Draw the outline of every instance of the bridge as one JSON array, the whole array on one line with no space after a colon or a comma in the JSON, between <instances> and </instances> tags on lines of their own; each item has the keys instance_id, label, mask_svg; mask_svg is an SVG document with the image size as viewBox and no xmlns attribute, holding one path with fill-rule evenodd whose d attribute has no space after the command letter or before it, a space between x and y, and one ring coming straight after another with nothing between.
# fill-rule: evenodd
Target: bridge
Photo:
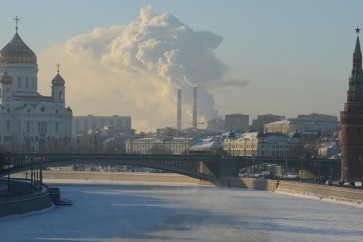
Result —
<instances>
[{"instance_id":1,"label":"bridge","mask_svg":"<svg viewBox=\"0 0 363 242\"><path fill-rule=\"evenodd\" d=\"M215 183L222 177L231 176L237 176L240 169L246 167L253 165L260 165L266 163L277 164L283 167L308 170L317 176L329 170L329 174L338 174L340 167L340 160L322 159L295 159L264 157L218 156L202 155L165 155L113 154L72 154L5 154L0 157L0 176L4 176L10 174L33 169L43 169L47 167L55 167L82 164L119 165L127 165L143 167L147 167L180 174L198 179L204 180Z\"/></svg>"}]
</instances>

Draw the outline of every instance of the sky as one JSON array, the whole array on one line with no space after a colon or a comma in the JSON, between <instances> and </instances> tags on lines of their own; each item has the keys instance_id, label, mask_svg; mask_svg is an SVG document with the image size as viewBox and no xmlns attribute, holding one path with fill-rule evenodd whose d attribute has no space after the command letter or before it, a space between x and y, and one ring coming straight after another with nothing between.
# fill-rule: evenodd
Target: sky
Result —
<instances>
[{"instance_id":1,"label":"sky","mask_svg":"<svg viewBox=\"0 0 363 242\"><path fill-rule=\"evenodd\" d=\"M59 1L47 0L20 0L15 3L8 1L0 2L3 10L0 16L0 46L5 46L15 33L14 16L20 17L19 34L27 45L36 53L38 60L38 91L44 95L50 95L51 80L57 73L56 63L60 63L60 73L66 82L66 104L72 108L74 115L119 115L132 117L132 126L138 131L148 131L167 126L176 127L176 94L178 88L182 89L182 127L190 127L192 120L192 86L198 86L198 122L204 123L213 118L222 117L226 114L239 113L247 114L252 119L261 114L285 115L289 119L299 114L320 113L339 116L339 112L343 110L348 84L356 35L354 29L358 26L363 28L363 0L310 0L302 1L280 0L226 0L176 0L172 1L96 0Z\"/></svg>"}]
</instances>

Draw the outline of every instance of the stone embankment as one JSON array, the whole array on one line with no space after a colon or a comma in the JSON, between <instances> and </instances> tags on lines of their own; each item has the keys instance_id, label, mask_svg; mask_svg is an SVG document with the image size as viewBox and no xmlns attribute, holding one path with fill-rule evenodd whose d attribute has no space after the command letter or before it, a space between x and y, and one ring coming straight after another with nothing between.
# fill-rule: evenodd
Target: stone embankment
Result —
<instances>
[{"instance_id":1,"label":"stone embankment","mask_svg":"<svg viewBox=\"0 0 363 242\"><path fill-rule=\"evenodd\" d=\"M0 217L8 216L13 215L19 214L23 214L48 208L53 205L50 198L48 192L48 188L44 187L43 191L30 191L30 185L28 182L19 180L11 180L9 186L4 180L0 178L1 183L0 184Z\"/></svg>"},{"instance_id":2,"label":"stone embankment","mask_svg":"<svg viewBox=\"0 0 363 242\"><path fill-rule=\"evenodd\" d=\"M363 207L363 190L342 187L338 187L306 183L250 178L229 177L221 179L219 185L222 186L262 190L306 197L311 197L316 199L354 204ZM138 183L163 183L201 185L213 185L207 182L177 174L169 173L119 173L97 172L74 172L52 171L43 171L44 183L62 183L63 179L65 183L88 183L92 184L99 183L127 182ZM0 198L0 217L9 215L26 213L43 209L52 206L48 191L47 189L42 192L26 195L22 194L12 197ZM12 174L12 177L25 178L25 173ZM25 184L18 184L19 190L23 186L28 186Z\"/></svg>"},{"instance_id":3,"label":"stone embankment","mask_svg":"<svg viewBox=\"0 0 363 242\"><path fill-rule=\"evenodd\" d=\"M301 196L315 198L321 200L332 201L344 203L349 203L361 206L363 207L363 190L358 189L354 189L346 187L341 187L322 185L315 184L309 183L304 183L288 181L282 181L262 179L250 178L236 178L226 178L221 181L221 185L232 187L237 187L251 189L267 190L268 191L283 193L297 196Z\"/></svg>"},{"instance_id":4,"label":"stone embankment","mask_svg":"<svg viewBox=\"0 0 363 242\"><path fill-rule=\"evenodd\" d=\"M132 182L139 183L137 182L148 183L169 183L192 184L207 184L207 183L194 178L189 177L178 174L172 173L145 173L123 172L86 172L52 171L43 171L43 179L44 183L61 183L63 179L65 182L69 183L69 181L76 183L85 183L110 182ZM12 175L12 177L23 178L26 176L24 172Z\"/></svg>"}]
</instances>

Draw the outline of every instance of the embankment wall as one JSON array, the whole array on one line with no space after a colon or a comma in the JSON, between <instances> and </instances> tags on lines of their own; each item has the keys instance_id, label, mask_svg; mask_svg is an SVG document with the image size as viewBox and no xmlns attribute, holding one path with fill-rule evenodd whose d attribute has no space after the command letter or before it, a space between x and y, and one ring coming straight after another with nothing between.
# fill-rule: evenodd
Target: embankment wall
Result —
<instances>
[{"instance_id":1,"label":"embankment wall","mask_svg":"<svg viewBox=\"0 0 363 242\"><path fill-rule=\"evenodd\" d=\"M1 198L0 201L0 217L8 216L12 215L29 213L30 212L37 211L51 207L52 205L48 192L49 191L43 191L45 192L41 192L33 194L6 198Z\"/></svg>"},{"instance_id":2,"label":"embankment wall","mask_svg":"<svg viewBox=\"0 0 363 242\"><path fill-rule=\"evenodd\" d=\"M355 189L344 187L339 187L306 183L293 182L262 179L250 178L226 178L221 180L221 185L232 187L237 187L251 189L257 189L261 190L274 191L286 193L293 195L310 196L315 197L319 199L329 199L338 201L343 202L347 202L359 204L363 204L363 190Z\"/></svg>"},{"instance_id":3,"label":"embankment wall","mask_svg":"<svg viewBox=\"0 0 363 242\"><path fill-rule=\"evenodd\" d=\"M43 171L43 179L44 183L51 182L54 180L63 180L61 179L86 181L93 180L115 181L136 182L148 182L152 183L156 182L173 183L180 183L201 184L205 184L198 179L197 179L173 173L138 173L116 172L76 172L54 171ZM14 174L13 173L12 177L23 178L25 177L25 172Z\"/></svg>"}]
</instances>

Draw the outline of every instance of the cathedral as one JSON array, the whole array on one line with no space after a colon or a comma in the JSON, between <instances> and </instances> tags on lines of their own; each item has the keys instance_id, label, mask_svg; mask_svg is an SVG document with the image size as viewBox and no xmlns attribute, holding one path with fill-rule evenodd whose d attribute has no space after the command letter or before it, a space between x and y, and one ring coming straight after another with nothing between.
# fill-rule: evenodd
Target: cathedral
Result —
<instances>
[{"instance_id":1,"label":"cathedral","mask_svg":"<svg viewBox=\"0 0 363 242\"><path fill-rule=\"evenodd\" d=\"M0 50L0 146L9 152L18 153L70 152L71 143L72 119L72 112L71 108L65 106L65 81L59 73L59 63L58 66L58 72L51 82L51 96L46 96L40 95L37 91L38 83L38 79L37 75L38 71L37 58L35 54L24 42L21 38L18 32L18 17L15 18L16 23L15 34L11 40Z\"/></svg>"}]
</instances>

